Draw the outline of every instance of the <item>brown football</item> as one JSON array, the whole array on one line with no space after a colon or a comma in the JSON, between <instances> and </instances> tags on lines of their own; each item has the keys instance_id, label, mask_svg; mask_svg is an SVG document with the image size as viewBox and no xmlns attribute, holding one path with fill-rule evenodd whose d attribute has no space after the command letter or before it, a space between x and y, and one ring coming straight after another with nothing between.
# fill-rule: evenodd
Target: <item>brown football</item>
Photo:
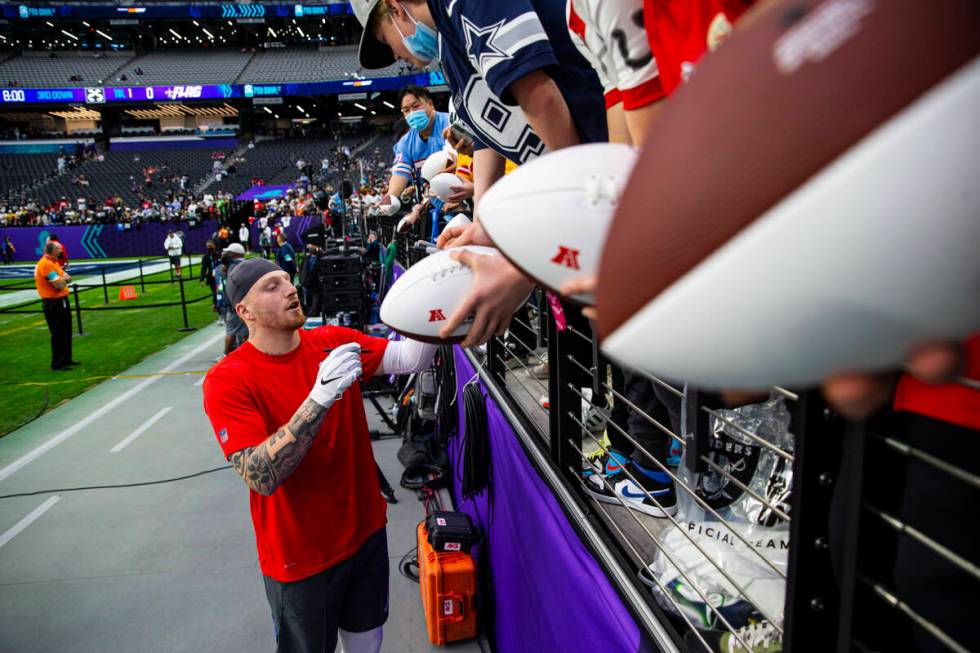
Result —
<instances>
[{"instance_id":1,"label":"brown football","mask_svg":"<svg viewBox=\"0 0 980 653\"><path fill-rule=\"evenodd\" d=\"M811 383L842 369L881 369L898 363L913 344L929 339L961 337L980 327L980 107L980 1L954 0L932 3L919 0L794 0L774 3L700 62L692 79L670 98L649 135L620 202L602 258L596 296L604 352L626 365L708 386L729 387Z\"/></svg>"}]
</instances>

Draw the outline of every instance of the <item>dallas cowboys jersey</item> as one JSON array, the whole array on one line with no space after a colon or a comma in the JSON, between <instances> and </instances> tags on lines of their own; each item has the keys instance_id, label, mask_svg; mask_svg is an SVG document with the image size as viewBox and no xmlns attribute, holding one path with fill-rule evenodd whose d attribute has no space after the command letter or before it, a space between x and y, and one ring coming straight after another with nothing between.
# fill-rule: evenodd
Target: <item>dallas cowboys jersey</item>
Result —
<instances>
[{"instance_id":1,"label":"dallas cowboys jersey","mask_svg":"<svg viewBox=\"0 0 980 653\"><path fill-rule=\"evenodd\" d=\"M428 140L422 140L419 130L411 129L397 141L393 148L394 154L394 162L391 171L392 175L397 175L407 178L413 183L417 181L417 177L422 165L428 156L442 150L445 144L443 132L449 125L449 117L447 113L436 111L433 120L435 124Z\"/></svg>"},{"instance_id":2,"label":"dallas cowboys jersey","mask_svg":"<svg viewBox=\"0 0 980 653\"><path fill-rule=\"evenodd\" d=\"M513 82L530 73L543 69L557 84L568 106L581 142L598 142L608 140L602 90L595 72L570 41L565 16L565 0L427 0L439 33L441 63L452 91L455 110L477 137L476 148L490 147L508 159L522 163L544 152L546 147L529 125L522 110L507 90Z\"/></svg>"}]
</instances>

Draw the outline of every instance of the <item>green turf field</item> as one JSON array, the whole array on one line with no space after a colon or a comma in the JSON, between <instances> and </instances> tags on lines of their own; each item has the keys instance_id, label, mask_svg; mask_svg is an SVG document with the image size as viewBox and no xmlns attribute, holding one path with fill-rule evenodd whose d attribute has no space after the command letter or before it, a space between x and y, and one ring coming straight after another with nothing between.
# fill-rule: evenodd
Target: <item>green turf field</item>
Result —
<instances>
[{"instance_id":1,"label":"green turf field","mask_svg":"<svg viewBox=\"0 0 980 653\"><path fill-rule=\"evenodd\" d=\"M36 314L0 314L0 367L5 373L0 381L0 438L35 417L40 411L50 409L157 352L188 334L177 330L184 325L180 306L120 311L82 311L83 335L73 337L73 358L83 363L69 372L50 371L50 336L39 303L26 307L40 311ZM124 302L119 300L119 286L109 287L109 306L139 306L143 304L177 302L180 298L178 284L147 285L145 293L140 291L138 279L135 284L139 299ZM188 320L191 326L202 327L216 320L209 298L187 306ZM105 307L102 288L79 292L80 305L84 307ZM187 301L209 295L209 290L199 285L195 277L183 284ZM170 280L169 271L146 277L147 282ZM73 300L73 332L78 332Z\"/></svg>"},{"instance_id":2,"label":"green turf field","mask_svg":"<svg viewBox=\"0 0 980 653\"><path fill-rule=\"evenodd\" d=\"M0 292L33 289L34 285L33 276L5 278L0 277ZM128 258L78 259L73 261L77 266L91 263L108 264L136 261L136 257ZM74 274L70 266L67 271L76 281L89 283L100 282L100 274ZM148 267L167 262L166 257L143 257L144 265ZM117 272L128 272L134 275L138 275L138 268L130 268L120 267L106 269L107 275ZM200 260L200 255L192 255L195 270ZM29 264L18 261L17 266L23 267ZM184 263L186 265L187 256L185 254ZM0 268L1 273L6 268Z\"/></svg>"}]
</instances>

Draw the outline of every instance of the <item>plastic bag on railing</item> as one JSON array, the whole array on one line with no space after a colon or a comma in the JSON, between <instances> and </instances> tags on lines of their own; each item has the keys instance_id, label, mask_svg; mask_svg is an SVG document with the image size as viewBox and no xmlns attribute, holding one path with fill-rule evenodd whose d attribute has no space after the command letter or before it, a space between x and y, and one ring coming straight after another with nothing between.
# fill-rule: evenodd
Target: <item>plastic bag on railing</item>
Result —
<instances>
[{"instance_id":1,"label":"plastic bag on railing","mask_svg":"<svg viewBox=\"0 0 980 653\"><path fill-rule=\"evenodd\" d=\"M709 466L700 474L691 474L686 464L678 468L678 477L720 517L721 521L686 492L679 490L677 521L687 534L669 527L660 539L675 564L660 550L649 569L667 590L668 596L652 582L657 600L668 609L682 611L706 627L722 627L716 615L692 587L693 582L736 629L761 617L756 609L782 623L785 583L783 577L761 559L759 553L785 574L789 544L789 525L772 510L772 506L787 514L792 480L791 464L769 448L761 445L723 420L711 417L706 458L720 469ZM793 452L793 438L789 431L790 415L781 397L764 402L718 412L724 419L788 453ZM745 590L746 597L719 571L718 566ZM732 478L766 500L767 505L741 488ZM685 447L685 457L695 454L692 448Z\"/></svg>"}]
</instances>

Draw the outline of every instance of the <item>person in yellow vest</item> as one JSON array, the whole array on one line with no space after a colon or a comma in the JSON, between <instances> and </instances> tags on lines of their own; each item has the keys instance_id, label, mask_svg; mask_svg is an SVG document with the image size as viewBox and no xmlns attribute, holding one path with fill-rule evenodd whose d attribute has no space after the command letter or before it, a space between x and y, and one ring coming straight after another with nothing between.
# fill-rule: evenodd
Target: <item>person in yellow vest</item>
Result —
<instances>
[{"instance_id":1,"label":"person in yellow vest","mask_svg":"<svg viewBox=\"0 0 980 653\"><path fill-rule=\"evenodd\" d=\"M68 297L71 278L58 263L63 247L57 241L50 241L45 244L44 254L36 265L34 274L36 289L42 300L44 314L51 336L51 370L69 371L73 365L80 365L78 361L72 360L72 338L71 315Z\"/></svg>"}]
</instances>

